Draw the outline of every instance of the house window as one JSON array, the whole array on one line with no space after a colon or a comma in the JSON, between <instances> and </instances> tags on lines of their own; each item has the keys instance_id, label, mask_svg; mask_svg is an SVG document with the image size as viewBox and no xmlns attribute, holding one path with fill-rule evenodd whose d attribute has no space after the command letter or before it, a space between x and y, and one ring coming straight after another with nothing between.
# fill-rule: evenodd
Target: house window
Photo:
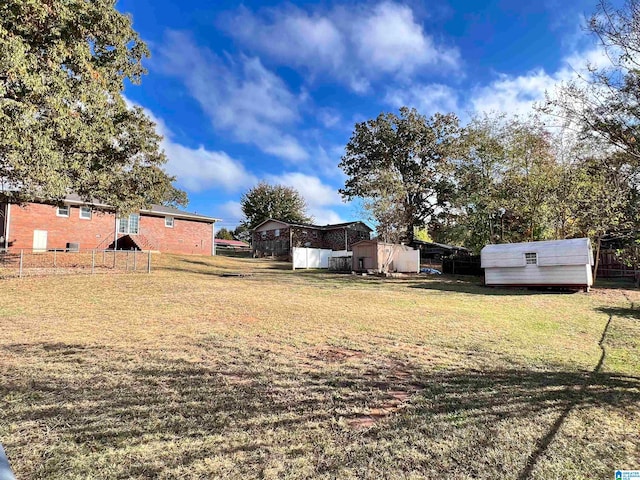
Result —
<instances>
[{"instance_id":1,"label":"house window","mask_svg":"<svg viewBox=\"0 0 640 480\"><path fill-rule=\"evenodd\" d=\"M317 231L313 231L312 234L312 236L315 240L318 236L318 232Z\"/></svg>"},{"instance_id":2,"label":"house window","mask_svg":"<svg viewBox=\"0 0 640 480\"><path fill-rule=\"evenodd\" d=\"M134 234L134 235L139 233L139 214L132 214L127 217L118 219L118 233L125 234Z\"/></svg>"},{"instance_id":3,"label":"house window","mask_svg":"<svg viewBox=\"0 0 640 480\"><path fill-rule=\"evenodd\" d=\"M525 253L525 257L526 265L537 265L537 253Z\"/></svg>"},{"instance_id":4,"label":"house window","mask_svg":"<svg viewBox=\"0 0 640 480\"><path fill-rule=\"evenodd\" d=\"M70 207L67 205L63 206L61 206L57 207L56 215L62 217L69 217L70 211Z\"/></svg>"},{"instance_id":5,"label":"house window","mask_svg":"<svg viewBox=\"0 0 640 480\"><path fill-rule=\"evenodd\" d=\"M169 228L173 228L174 226L174 218L169 216L167 216L163 219L165 219L165 227Z\"/></svg>"},{"instance_id":6,"label":"house window","mask_svg":"<svg viewBox=\"0 0 640 480\"><path fill-rule=\"evenodd\" d=\"M82 219L91 219L92 217L92 211L91 207L81 206L79 210L79 217Z\"/></svg>"},{"instance_id":7,"label":"house window","mask_svg":"<svg viewBox=\"0 0 640 480\"><path fill-rule=\"evenodd\" d=\"M262 231L264 232L261 232L261 237L262 239L266 239L267 235L266 231Z\"/></svg>"},{"instance_id":8,"label":"house window","mask_svg":"<svg viewBox=\"0 0 640 480\"><path fill-rule=\"evenodd\" d=\"M280 229L276 229L275 232L275 237L279 237L280 235Z\"/></svg>"}]
</instances>

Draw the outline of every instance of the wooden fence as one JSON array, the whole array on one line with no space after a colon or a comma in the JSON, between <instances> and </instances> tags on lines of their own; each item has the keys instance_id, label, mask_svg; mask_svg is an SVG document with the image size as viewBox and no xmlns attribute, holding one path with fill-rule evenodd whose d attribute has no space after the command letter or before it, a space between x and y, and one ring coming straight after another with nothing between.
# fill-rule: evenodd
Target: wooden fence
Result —
<instances>
[{"instance_id":1,"label":"wooden fence","mask_svg":"<svg viewBox=\"0 0 640 480\"><path fill-rule=\"evenodd\" d=\"M633 267L629 267L619 261L617 257L614 249L600 250L600 258L598 264L597 278L635 278L636 271Z\"/></svg>"}]
</instances>

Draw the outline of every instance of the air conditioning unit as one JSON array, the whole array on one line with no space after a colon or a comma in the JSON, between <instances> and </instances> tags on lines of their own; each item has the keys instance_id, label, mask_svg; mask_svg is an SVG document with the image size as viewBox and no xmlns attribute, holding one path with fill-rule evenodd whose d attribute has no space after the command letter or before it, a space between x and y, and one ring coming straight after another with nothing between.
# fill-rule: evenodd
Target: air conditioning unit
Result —
<instances>
[{"instance_id":1,"label":"air conditioning unit","mask_svg":"<svg viewBox=\"0 0 640 480\"><path fill-rule=\"evenodd\" d=\"M66 248L68 252L79 252L80 250L80 244L76 242L69 242L66 244Z\"/></svg>"}]
</instances>

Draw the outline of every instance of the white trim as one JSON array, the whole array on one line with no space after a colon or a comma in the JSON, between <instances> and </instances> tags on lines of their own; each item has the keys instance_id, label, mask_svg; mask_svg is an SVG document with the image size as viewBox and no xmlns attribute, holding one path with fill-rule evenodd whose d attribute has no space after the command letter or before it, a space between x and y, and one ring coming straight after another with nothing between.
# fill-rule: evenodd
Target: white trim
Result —
<instances>
[{"instance_id":1,"label":"white trim","mask_svg":"<svg viewBox=\"0 0 640 480\"><path fill-rule=\"evenodd\" d=\"M140 214L159 217L170 216L180 219L184 219L203 222L204 223L214 223L221 220L216 218L189 214L187 213L178 213L157 211L151 210L141 209Z\"/></svg>"},{"instance_id":2,"label":"white trim","mask_svg":"<svg viewBox=\"0 0 640 480\"><path fill-rule=\"evenodd\" d=\"M89 206L83 205L85 206L79 206L79 218L82 220L91 220L92 218L93 211L91 207ZM87 217L82 215L83 209L88 209L89 211L89 216Z\"/></svg>"},{"instance_id":3,"label":"white trim","mask_svg":"<svg viewBox=\"0 0 640 480\"><path fill-rule=\"evenodd\" d=\"M6 217L5 222L6 220L5 233L4 231L5 237L5 249L9 250L8 249L9 243L10 228L11 210L11 203L7 203L7 210Z\"/></svg>"},{"instance_id":4,"label":"white trim","mask_svg":"<svg viewBox=\"0 0 640 480\"><path fill-rule=\"evenodd\" d=\"M57 206L56 209L56 215L57 217L68 218L70 217L71 207L70 205L64 205L63 207ZM61 208L66 208L67 210L67 214L61 214L60 211Z\"/></svg>"},{"instance_id":5,"label":"white trim","mask_svg":"<svg viewBox=\"0 0 640 480\"><path fill-rule=\"evenodd\" d=\"M116 217L116 225L117 233L123 235L138 235L140 232L140 218L141 218L140 214L133 213L126 217ZM138 217L138 227L137 232L133 233L131 231L131 217L135 215ZM120 220L126 220L126 227L123 232L120 229Z\"/></svg>"},{"instance_id":6,"label":"white trim","mask_svg":"<svg viewBox=\"0 0 640 480\"><path fill-rule=\"evenodd\" d=\"M166 228L174 228L175 220L176 219L172 216L165 216L164 219L164 223ZM167 219L168 221L170 218L170 224L167 223Z\"/></svg>"},{"instance_id":7,"label":"white trim","mask_svg":"<svg viewBox=\"0 0 640 480\"><path fill-rule=\"evenodd\" d=\"M213 222L212 225L212 247L211 254L212 256L216 256L216 250L215 231L215 222Z\"/></svg>"},{"instance_id":8,"label":"white trim","mask_svg":"<svg viewBox=\"0 0 640 480\"><path fill-rule=\"evenodd\" d=\"M287 226L292 225L288 223L283 221L271 218L268 218L262 222L254 227L253 229L254 231L256 230L263 225L268 222L271 221L283 224L283 225Z\"/></svg>"}]
</instances>

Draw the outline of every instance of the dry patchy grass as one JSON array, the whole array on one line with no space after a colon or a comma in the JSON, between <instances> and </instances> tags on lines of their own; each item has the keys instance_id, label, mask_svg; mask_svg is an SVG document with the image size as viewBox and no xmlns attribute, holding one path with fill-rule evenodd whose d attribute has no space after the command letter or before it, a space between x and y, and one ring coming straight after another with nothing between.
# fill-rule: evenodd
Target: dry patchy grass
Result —
<instances>
[{"instance_id":1,"label":"dry patchy grass","mask_svg":"<svg viewBox=\"0 0 640 480\"><path fill-rule=\"evenodd\" d=\"M640 293L621 289L596 290L591 294L539 294L523 291L490 290L462 279L378 279L285 270L286 265L261 260L159 256L152 274L13 279L0 282L0 315L0 435L19 479L213 478L515 478L519 479L608 478L615 468L640 467Z\"/></svg>"}]
</instances>

